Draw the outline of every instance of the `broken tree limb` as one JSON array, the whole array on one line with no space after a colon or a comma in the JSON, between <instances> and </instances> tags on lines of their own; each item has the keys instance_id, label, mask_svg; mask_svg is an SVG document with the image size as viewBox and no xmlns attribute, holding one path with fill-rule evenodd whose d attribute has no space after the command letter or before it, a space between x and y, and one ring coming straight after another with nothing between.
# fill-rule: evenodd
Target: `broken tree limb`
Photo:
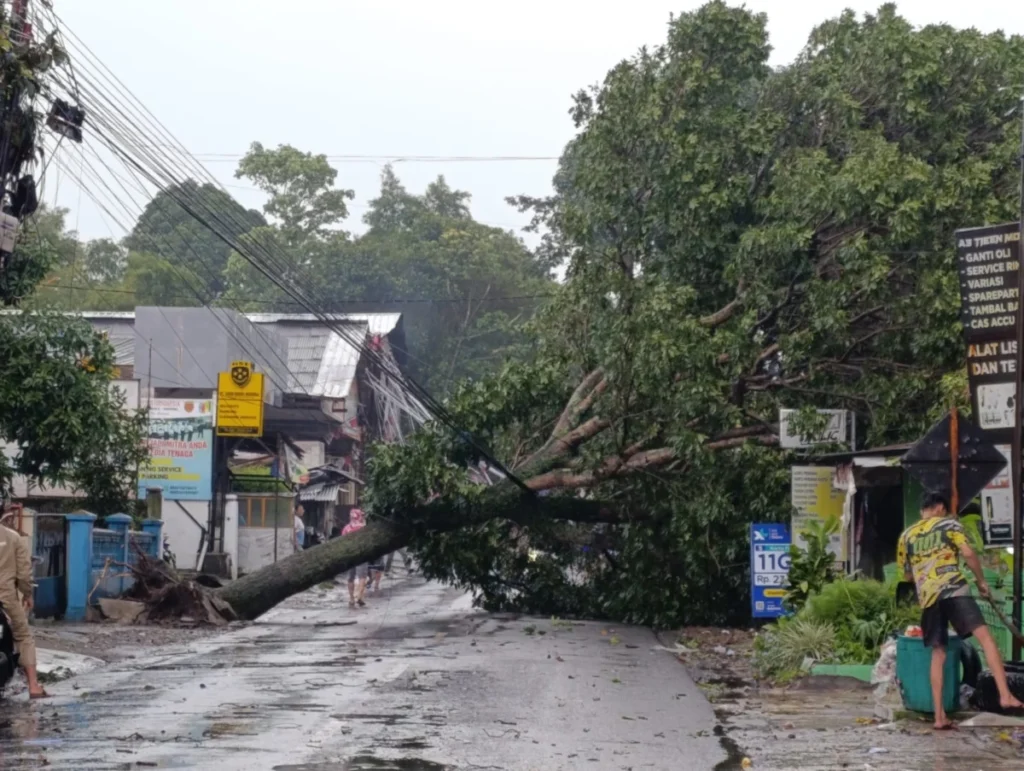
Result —
<instances>
[{"instance_id":1,"label":"broken tree limb","mask_svg":"<svg viewBox=\"0 0 1024 771\"><path fill-rule=\"evenodd\" d=\"M552 432L552 438L558 437L574 427L585 410L591 406L595 397L595 392L604 381L604 370L600 367L587 374L574 391L565 407Z\"/></svg>"}]
</instances>

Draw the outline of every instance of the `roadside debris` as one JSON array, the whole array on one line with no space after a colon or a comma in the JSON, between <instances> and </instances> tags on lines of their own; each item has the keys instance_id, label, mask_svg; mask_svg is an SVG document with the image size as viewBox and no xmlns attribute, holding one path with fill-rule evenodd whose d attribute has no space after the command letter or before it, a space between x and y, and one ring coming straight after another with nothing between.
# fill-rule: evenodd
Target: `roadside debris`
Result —
<instances>
[{"instance_id":1,"label":"roadside debris","mask_svg":"<svg viewBox=\"0 0 1024 771\"><path fill-rule=\"evenodd\" d=\"M221 626L238 619L230 605L202 586L198 580L185 579L166 563L141 555L137 564L120 566L131 570L135 578L134 584L121 599L137 601L145 606L145 611L135 617L135 621L145 621L157 623L181 623L185 619L195 622Z\"/></svg>"}]
</instances>

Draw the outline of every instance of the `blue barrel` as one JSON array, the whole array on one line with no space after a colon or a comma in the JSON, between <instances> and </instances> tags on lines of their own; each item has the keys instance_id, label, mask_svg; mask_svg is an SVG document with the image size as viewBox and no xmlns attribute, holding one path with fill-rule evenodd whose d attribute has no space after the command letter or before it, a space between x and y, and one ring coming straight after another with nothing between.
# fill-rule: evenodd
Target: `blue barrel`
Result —
<instances>
[{"instance_id":1,"label":"blue barrel","mask_svg":"<svg viewBox=\"0 0 1024 771\"><path fill-rule=\"evenodd\" d=\"M900 689L904 705L910 710L926 713L934 713L930 682L931 648L925 647L922 638L916 637L900 636L897 643L896 678ZM958 636L950 634L945 664L943 688L943 705L946 712L956 712L959 706L959 697L962 641Z\"/></svg>"}]
</instances>

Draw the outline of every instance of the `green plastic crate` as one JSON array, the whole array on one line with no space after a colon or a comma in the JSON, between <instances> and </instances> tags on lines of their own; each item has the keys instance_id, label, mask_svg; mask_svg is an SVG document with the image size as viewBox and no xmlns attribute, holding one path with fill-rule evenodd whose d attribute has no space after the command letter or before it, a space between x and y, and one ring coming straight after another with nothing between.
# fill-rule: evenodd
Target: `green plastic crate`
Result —
<instances>
[{"instance_id":1,"label":"green plastic crate","mask_svg":"<svg viewBox=\"0 0 1024 771\"><path fill-rule=\"evenodd\" d=\"M908 709L919 712L930 713L934 712L930 681L931 649L925 647L921 638L902 636L897 640L896 678L904 704ZM947 712L954 712L958 709L961 666L960 662L962 641L958 636L950 634L945 664L943 690L942 694L944 707Z\"/></svg>"}]
</instances>

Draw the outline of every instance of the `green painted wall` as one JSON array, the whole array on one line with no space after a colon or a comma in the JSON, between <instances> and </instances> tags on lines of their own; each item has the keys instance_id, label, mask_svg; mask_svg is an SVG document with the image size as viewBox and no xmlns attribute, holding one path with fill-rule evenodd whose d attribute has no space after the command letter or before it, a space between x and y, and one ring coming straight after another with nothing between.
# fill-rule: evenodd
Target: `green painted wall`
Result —
<instances>
[{"instance_id":1,"label":"green painted wall","mask_svg":"<svg viewBox=\"0 0 1024 771\"><path fill-rule=\"evenodd\" d=\"M920 483L910 475L904 472L902 488L903 492L904 514L904 528L908 527L916 522L920 520L920 513L923 489Z\"/></svg>"}]
</instances>

